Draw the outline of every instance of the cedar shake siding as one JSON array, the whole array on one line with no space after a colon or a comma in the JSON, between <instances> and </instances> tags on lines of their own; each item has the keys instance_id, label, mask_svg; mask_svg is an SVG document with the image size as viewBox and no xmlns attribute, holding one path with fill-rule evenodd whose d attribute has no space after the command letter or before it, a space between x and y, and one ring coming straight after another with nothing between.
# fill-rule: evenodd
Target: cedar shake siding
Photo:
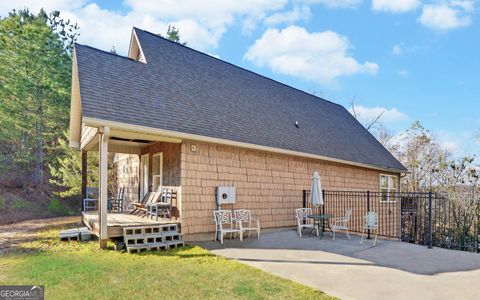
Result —
<instances>
[{"instance_id":1,"label":"cedar shake siding","mask_svg":"<svg viewBox=\"0 0 480 300\"><path fill-rule=\"evenodd\" d=\"M150 179L150 190L152 186L151 178L152 164L152 156L157 153L163 153L163 163L162 182L164 186L180 186L180 144L176 144L159 142L143 148L141 149L141 155L149 153L150 155L149 161L150 165L149 167L150 173L149 177Z\"/></svg>"},{"instance_id":2,"label":"cedar shake siding","mask_svg":"<svg viewBox=\"0 0 480 300\"><path fill-rule=\"evenodd\" d=\"M217 186L236 186L236 203L231 205L223 205L221 209L250 209L254 217L260 220L262 228L278 228L295 226L294 210L303 206L302 191L310 189L313 170L319 171L323 189L331 191L364 191L379 192L380 174L401 175L399 174L326 161L223 145L187 140L179 144L165 143L161 142L153 144L142 149L141 154L149 153L150 157L157 152L163 152L163 180L165 186L181 186L180 202L174 210L174 216L181 217L181 230L188 240L197 235L202 239L213 238L214 227L213 212L217 208L215 192ZM119 175L120 186L125 186L127 191L134 191L138 194L138 155L120 155L129 158L120 160L118 170L135 170L136 174L128 172L129 180ZM399 207L393 206L392 211L388 212L388 216L380 216L380 223L383 217L397 219ZM363 216L366 212L365 204L358 207L348 206L355 211L357 216ZM371 210L380 211L380 202L371 201ZM337 217L344 214L343 208L333 212ZM131 164L126 167L120 164ZM204 236L208 232L212 236ZM195 151L191 151L194 144Z\"/></svg>"},{"instance_id":3,"label":"cedar shake siding","mask_svg":"<svg viewBox=\"0 0 480 300\"><path fill-rule=\"evenodd\" d=\"M184 141L181 146L181 164L182 208L181 212L182 220L182 233L186 235L211 232L215 230L213 220L213 212L216 208L215 188L222 185L231 186L236 186L236 203L232 205L225 205L221 208L230 209L246 208L251 210L253 215L260 220L262 228L286 227L295 225L294 210L303 206L302 189L310 189L312 172L317 169L321 176L322 188L328 190L336 190L379 191L379 174L384 172L341 164L318 160L246 149L215 144L192 141ZM196 146L196 152L191 151L191 144ZM344 215L342 210L338 215Z\"/></svg>"},{"instance_id":4,"label":"cedar shake siding","mask_svg":"<svg viewBox=\"0 0 480 300\"><path fill-rule=\"evenodd\" d=\"M132 202L138 202L139 188L139 155L125 154L116 153L115 156L115 162L117 165L116 172L117 170L117 187L125 187L124 197L125 195L125 207L130 209Z\"/></svg>"}]
</instances>

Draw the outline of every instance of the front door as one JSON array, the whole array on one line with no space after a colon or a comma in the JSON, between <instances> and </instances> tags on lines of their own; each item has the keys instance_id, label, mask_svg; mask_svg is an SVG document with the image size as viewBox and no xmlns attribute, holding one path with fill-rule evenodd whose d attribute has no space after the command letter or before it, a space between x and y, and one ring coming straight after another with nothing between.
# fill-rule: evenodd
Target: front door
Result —
<instances>
[{"instance_id":1,"label":"front door","mask_svg":"<svg viewBox=\"0 0 480 300\"><path fill-rule=\"evenodd\" d=\"M141 156L140 163L140 200L144 198L145 196L149 191L149 154L145 154Z\"/></svg>"}]
</instances>

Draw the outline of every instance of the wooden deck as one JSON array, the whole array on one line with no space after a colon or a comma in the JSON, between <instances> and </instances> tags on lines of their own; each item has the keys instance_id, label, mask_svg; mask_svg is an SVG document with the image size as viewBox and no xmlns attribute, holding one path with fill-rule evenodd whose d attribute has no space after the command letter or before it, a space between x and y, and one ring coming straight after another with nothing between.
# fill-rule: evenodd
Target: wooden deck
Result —
<instances>
[{"instance_id":1,"label":"wooden deck","mask_svg":"<svg viewBox=\"0 0 480 300\"><path fill-rule=\"evenodd\" d=\"M160 217L158 222L145 217L140 217L126 212L124 213L107 213L107 232L108 238L123 237L123 227L137 226L150 225L173 224L180 224L180 221L176 220L162 219ZM82 220L85 225L97 236L99 236L99 231L98 212L93 211L91 212L83 212Z\"/></svg>"}]
</instances>

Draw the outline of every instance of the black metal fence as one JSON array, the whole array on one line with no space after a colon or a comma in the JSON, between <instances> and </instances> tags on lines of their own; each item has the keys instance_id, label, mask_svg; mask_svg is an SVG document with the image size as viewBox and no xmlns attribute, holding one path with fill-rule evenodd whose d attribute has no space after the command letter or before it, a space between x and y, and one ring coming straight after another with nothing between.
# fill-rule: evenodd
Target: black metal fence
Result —
<instances>
[{"instance_id":1,"label":"black metal fence","mask_svg":"<svg viewBox=\"0 0 480 300\"><path fill-rule=\"evenodd\" d=\"M417 192L411 193L357 191L333 191L323 190L324 205L319 208L313 207L309 200L309 190L303 190L303 207L310 207L316 213L332 214L336 216L343 216L346 209L352 209L352 216L350 222L351 231L359 233L362 231L364 217L369 210L377 212L379 219L379 235L388 238L396 238L406 242L452 249L475 252L480 252L480 199L468 194L462 194L449 195L438 193L421 193Z\"/></svg>"}]
</instances>

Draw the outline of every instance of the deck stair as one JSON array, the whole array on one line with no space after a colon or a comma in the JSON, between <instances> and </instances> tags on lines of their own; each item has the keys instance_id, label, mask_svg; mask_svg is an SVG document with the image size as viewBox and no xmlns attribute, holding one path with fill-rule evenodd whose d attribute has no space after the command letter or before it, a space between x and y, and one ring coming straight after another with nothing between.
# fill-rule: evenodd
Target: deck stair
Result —
<instances>
[{"instance_id":1,"label":"deck stair","mask_svg":"<svg viewBox=\"0 0 480 300\"><path fill-rule=\"evenodd\" d=\"M178 231L177 224L167 224L163 225L150 225L146 226L124 227L123 231L124 240L128 253L138 253L148 251L165 250L179 247L184 245L181 234Z\"/></svg>"}]
</instances>

